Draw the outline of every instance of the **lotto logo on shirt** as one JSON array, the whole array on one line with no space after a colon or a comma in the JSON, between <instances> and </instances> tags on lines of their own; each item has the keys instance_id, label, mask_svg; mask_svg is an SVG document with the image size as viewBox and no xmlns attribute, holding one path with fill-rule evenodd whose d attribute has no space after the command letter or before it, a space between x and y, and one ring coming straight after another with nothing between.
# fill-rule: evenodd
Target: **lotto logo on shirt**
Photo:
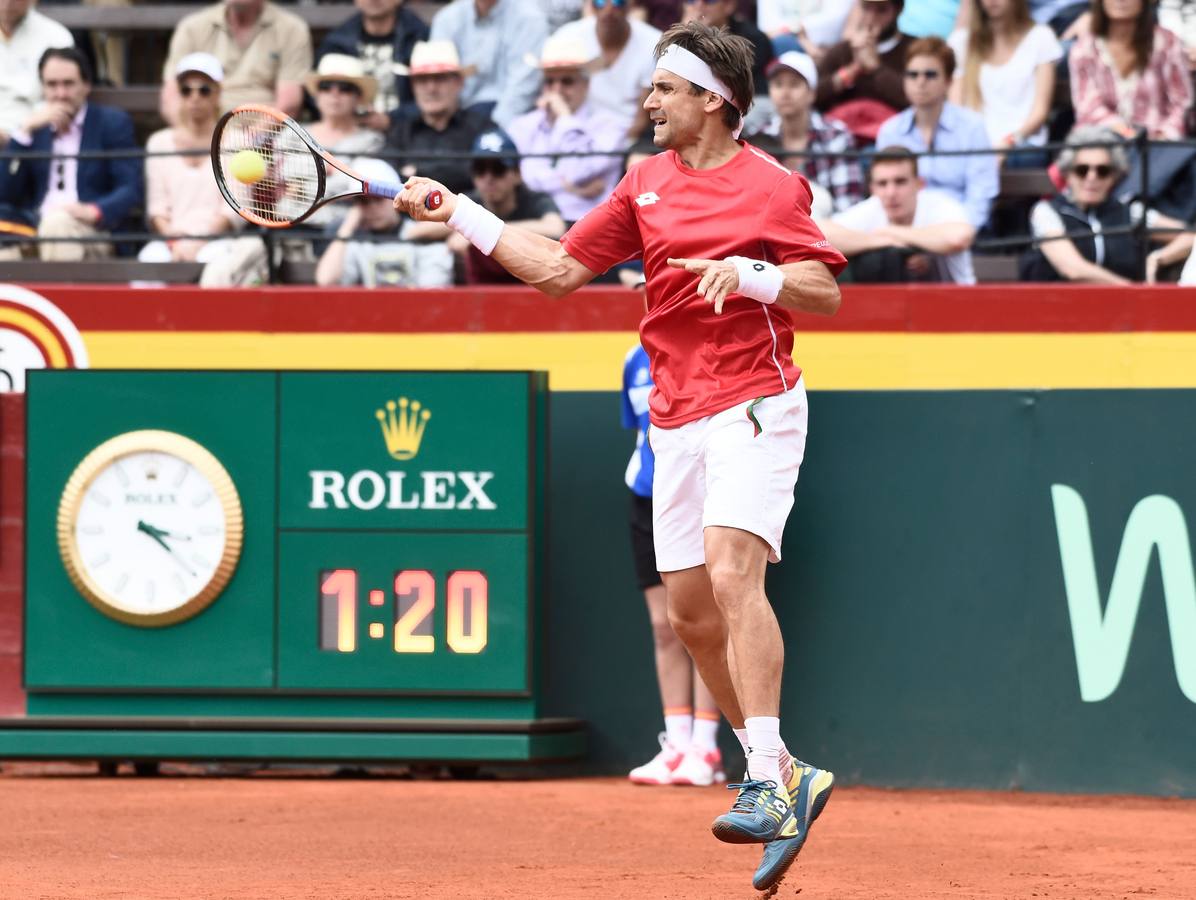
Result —
<instances>
[{"instance_id":1,"label":"lotto logo on shirt","mask_svg":"<svg viewBox=\"0 0 1196 900\"><path fill-rule=\"evenodd\" d=\"M646 192L635 198L635 203L641 207L659 202L660 198L655 192Z\"/></svg>"}]
</instances>

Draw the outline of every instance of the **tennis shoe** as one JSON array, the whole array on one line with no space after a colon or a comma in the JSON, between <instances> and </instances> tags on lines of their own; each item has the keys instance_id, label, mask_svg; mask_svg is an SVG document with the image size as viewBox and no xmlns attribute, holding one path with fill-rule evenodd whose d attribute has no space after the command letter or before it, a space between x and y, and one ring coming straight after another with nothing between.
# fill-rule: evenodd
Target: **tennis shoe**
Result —
<instances>
[{"instance_id":1,"label":"tennis shoe","mask_svg":"<svg viewBox=\"0 0 1196 900\"><path fill-rule=\"evenodd\" d=\"M681 764L685 754L674 747L668 742L666 735L663 731L658 737L660 745L660 751L647 763L631 770L629 774L630 781L636 784L649 785L669 785L673 783L672 778L673 774Z\"/></svg>"},{"instance_id":2,"label":"tennis shoe","mask_svg":"<svg viewBox=\"0 0 1196 900\"><path fill-rule=\"evenodd\" d=\"M672 773L672 783L678 785L709 786L715 783L722 783L726 781L726 776L722 766L721 752L716 748L707 750L691 746L685 753L681 762Z\"/></svg>"},{"instance_id":3,"label":"tennis shoe","mask_svg":"<svg viewBox=\"0 0 1196 900\"><path fill-rule=\"evenodd\" d=\"M753 877L753 887L759 891L774 892L801 850L813 823L823 810L833 790L834 776L832 772L816 768L798 760L794 760L792 774L786 786L793 800L790 814L782 824L776 839L765 845L762 860Z\"/></svg>"},{"instance_id":4,"label":"tennis shoe","mask_svg":"<svg viewBox=\"0 0 1196 900\"><path fill-rule=\"evenodd\" d=\"M715 837L727 843L768 843L776 838L791 811L791 804L787 790L773 781L745 780L744 782L727 785L728 789L738 790L738 794L730 811L716 818L712 826Z\"/></svg>"}]
</instances>

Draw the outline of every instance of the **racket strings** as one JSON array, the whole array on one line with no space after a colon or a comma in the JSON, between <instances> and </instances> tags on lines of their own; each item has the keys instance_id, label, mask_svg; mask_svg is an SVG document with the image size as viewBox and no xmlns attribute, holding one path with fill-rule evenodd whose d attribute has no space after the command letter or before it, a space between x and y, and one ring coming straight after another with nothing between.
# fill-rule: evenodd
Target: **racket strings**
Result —
<instances>
[{"instance_id":1,"label":"racket strings","mask_svg":"<svg viewBox=\"0 0 1196 900\"><path fill-rule=\"evenodd\" d=\"M320 172L323 162L286 123L260 111L238 110L226 123L220 137L218 154L221 178L226 189L226 196L235 207L269 223L287 223L296 221L306 215L320 198ZM243 150L253 150L263 156L265 171L261 178L252 183L243 183L235 177L231 169L232 159Z\"/></svg>"}]
</instances>

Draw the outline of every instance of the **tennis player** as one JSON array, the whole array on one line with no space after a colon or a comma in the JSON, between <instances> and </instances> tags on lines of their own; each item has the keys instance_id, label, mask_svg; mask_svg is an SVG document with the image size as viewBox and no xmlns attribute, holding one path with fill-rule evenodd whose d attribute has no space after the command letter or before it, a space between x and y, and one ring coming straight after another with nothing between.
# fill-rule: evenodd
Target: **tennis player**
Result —
<instances>
[{"instance_id":1,"label":"tennis player","mask_svg":"<svg viewBox=\"0 0 1196 900\"><path fill-rule=\"evenodd\" d=\"M737 139L752 98L752 47L745 39L693 22L668 29L656 47L657 65L645 106L654 125L654 143L667 151L631 167L609 199L577 222L558 242L506 224L482 207L428 179L413 177L395 200L396 208L416 219L443 221L526 283L554 297L569 293L619 262L642 257L649 305L639 330L656 386L650 397L650 440L656 455L653 514L657 562L666 586L670 620L744 746L748 771L731 811L715 819L712 830L724 842L766 844L753 884L762 891L776 885L796 856L833 786L833 774L790 758L778 730L783 651L782 633L763 589L767 562L777 562L806 440L807 402L801 371L791 359L794 311L833 315L841 302L835 277L847 263L810 220L811 193L804 178ZM424 199L435 189L444 197L438 210L425 210Z\"/></svg>"}]
</instances>

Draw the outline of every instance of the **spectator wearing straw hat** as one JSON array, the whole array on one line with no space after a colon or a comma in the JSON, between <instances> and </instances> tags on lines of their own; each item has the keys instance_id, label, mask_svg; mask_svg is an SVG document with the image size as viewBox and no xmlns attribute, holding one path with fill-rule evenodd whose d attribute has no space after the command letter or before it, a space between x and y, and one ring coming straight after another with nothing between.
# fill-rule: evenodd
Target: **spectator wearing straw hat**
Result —
<instances>
[{"instance_id":1,"label":"spectator wearing straw hat","mask_svg":"<svg viewBox=\"0 0 1196 900\"><path fill-rule=\"evenodd\" d=\"M841 211L862 200L865 192L862 168L858 158L841 155L857 150L852 132L836 120L825 118L812 106L818 83L818 73L814 60L805 53L791 50L781 54L767 69L767 85L775 113L760 131L749 138L753 143L772 154L790 169L801 172L812 185L817 184L831 193L834 212Z\"/></svg>"},{"instance_id":2,"label":"spectator wearing straw hat","mask_svg":"<svg viewBox=\"0 0 1196 900\"><path fill-rule=\"evenodd\" d=\"M363 118L362 124L384 132L388 126L387 115L405 103L410 104L414 100L407 76L395 73L395 64L408 66L415 43L428 39L429 28L421 18L407 8L404 0L355 0L355 6L360 11L324 38L316 53L317 66L326 55L336 54L356 57L361 61L364 73L376 79L377 91L369 115Z\"/></svg>"},{"instance_id":3,"label":"spectator wearing straw hat","mask_svg":"<svg viewBox=\"0 0 1196 900\"><path fill-rule=\"evenodd\" d=\"M406 72L409 76L419 114L414 116L397 113L391 115L391 126L386 139L389 148L400 157L399 172L403 179L416 174L437 180L454 192L468 191L472 185L469 162L465 155L469 153L478 135L495 127L488 116L478 111L462 109L460 101L465 72L455 46L451 41L432 40L416 44Z\"/></svg>"},{"instance_id":4,"label":"spectator wearing straw hat","mask_svg":"<svg viewBox=\"0 0 1196 900\"><path fill-rule=\"evenodd\" d=\"M382 133L362 126L363 115L368 113L375 98L377 83L373 77L366 74L360 58L339 54L329 54L322 58L316 71L309 74L305 80L305 87L314 98L320 114L320 121L311 124L309 131L320 144L352 167L356 156L376 156L384 147L385 141ZM355 181L329 166L326 194L332 196L354 190ZM324 225L340 217L342 211L333 204L317 210L308 221L316 225Z\"/></svg>"},{"instance_id":5,"label":"spectator wearing straw hat","mask_svg":"<svg viewBox=\"0 0 1196 900\"><path fill-rule=\"evenodd\" d=\"M266 0L224 0L187 16L180 21L171 37L160 104L161 114L168 123L174 123L179 99L172 76L181 58L192 52L210 52L220 60L225 74L222 96L226 110L245 103L271 104L291 115L298 115L303 99L302 79L312 67L312 45L310 32L304 20Z\"/></svg>"},{"instance_id":6,"label":"spectator wearing straw hat","mask_svg":"<svg viewBox=\"0 0 1196 900\"><path fill-rule=\"evenodd\" d=\"M537 5L520 0L453 0L436 13L432 21L431 39L452 41L470 71L464 82L461 103L465 108L476 107L504 127L517 116L531 109L539 90L539 71L525 59L537 56L548 34L545 18Z\"/></svg>"},{"instance_id":7,"label":"spectator wearing straw hat","mask_svg":"<svg viewBox=\"0 0 1196 900\"><path fill-rule=\"evenodd\" d=\"M537 65L542 72L543 88L534 110L514 120L508 132L523 158L520 166L523 182L529 189L551 195L566 223L574 222L609 196L619 179L622 169L622 156L582 155L623 149L626 143L621 121L608 111L599 108L589 101L589 74L585 49L578 41L553 37L545 43ZM552 157L555 153L571 155Z\"/></svg>"}]
</instances>

